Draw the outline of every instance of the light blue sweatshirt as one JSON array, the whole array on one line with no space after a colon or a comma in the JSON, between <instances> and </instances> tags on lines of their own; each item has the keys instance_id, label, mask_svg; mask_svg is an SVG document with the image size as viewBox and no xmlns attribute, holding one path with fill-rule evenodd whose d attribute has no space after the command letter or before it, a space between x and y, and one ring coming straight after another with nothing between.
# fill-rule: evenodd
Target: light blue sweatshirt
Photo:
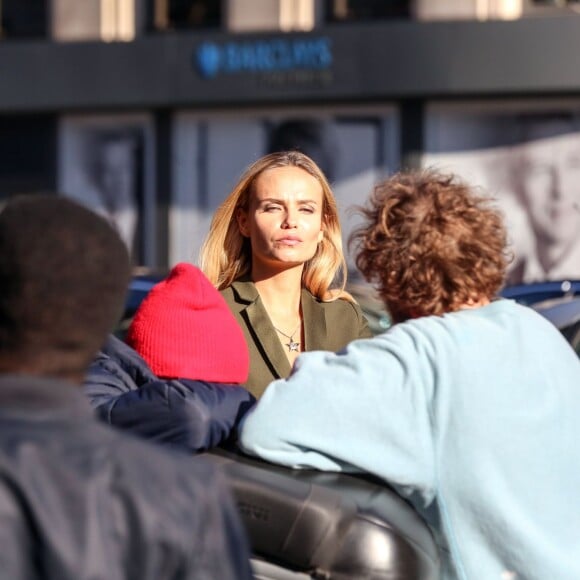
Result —
<instances>
[{"instance_id":1,"label":"light blue sweatshirt","mask_svg":"<svg viewBox=\"0 0 580 580\"><path fill-rule=\"evenodd\" d=\"M395 485L431 524L443 547L445 578L479 580L580 580L580 360L556 329L534 311L507 300L498 300L485 307L407 321L372 339L353 341L343 353L314 352L301 354L289 379L273 382L243 424L240 445L246 451L283 465L329 470L359 470L372 473Z\"/></svg>"}]
</instances>

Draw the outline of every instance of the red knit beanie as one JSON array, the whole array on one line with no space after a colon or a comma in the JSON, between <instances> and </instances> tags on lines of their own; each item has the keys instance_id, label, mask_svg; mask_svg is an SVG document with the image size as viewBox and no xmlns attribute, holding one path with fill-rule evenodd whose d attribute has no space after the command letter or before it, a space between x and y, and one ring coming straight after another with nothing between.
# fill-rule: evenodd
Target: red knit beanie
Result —
<instances>
[{"instance_id":1,"label":"red knit beanie","mask_svg":"<svg viewBox=\"0 0 580 580\"><path fill-rule=\"evenodd\" d=\"M157 376L167 378L180 378L225 383L245 383L249 373L249 352L242 330L221 295L198 268L188 263L180 263L173 268L168 277L153 288L140 306L129 328L126 340L145 360Z\"/></svg>"}]
</instances>

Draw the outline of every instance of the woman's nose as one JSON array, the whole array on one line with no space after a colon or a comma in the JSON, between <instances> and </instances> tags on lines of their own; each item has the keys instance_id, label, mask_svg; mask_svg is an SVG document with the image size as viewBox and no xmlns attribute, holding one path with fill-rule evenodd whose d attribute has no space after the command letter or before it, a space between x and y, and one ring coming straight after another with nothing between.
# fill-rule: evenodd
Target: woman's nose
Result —
<instances>
[{"instance_id":1,"label":"woman's nose","mask_svg":"<svg viewBox=\"0 0 580 580\"><path fill-rule=\"evenodd\" d=\"M285 217L283 224L282 224L284 228L295 228L297 224L297 220L295 212L291 211L287 211Z\"/></svg>"}]
</instances>

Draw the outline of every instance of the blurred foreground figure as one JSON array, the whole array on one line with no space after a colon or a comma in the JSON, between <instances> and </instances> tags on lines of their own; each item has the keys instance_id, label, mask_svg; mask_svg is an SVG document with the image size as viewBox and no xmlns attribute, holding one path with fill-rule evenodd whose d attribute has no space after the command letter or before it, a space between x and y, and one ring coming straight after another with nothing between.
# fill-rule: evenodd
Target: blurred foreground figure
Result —
<instances>
[{"instance_id":1,"label":"blurred foreground figure","mask_svg":"<svg viewBox=\"0 0 580 580\"><path fill-rule=\"evenodd\" d=\"M354 341L340 353L315 352L300 354L290 378L273 382L245 420L240 443L247 451L288 466L372 473L393 485L431 525L440 544L446 579L577 580L580 576L580 360L554 326L532 310L496 296L504 278L506 266L506 235L502 220L489 201L455 179L432 172L398 174L378 186L363 213L367 221L353 237L358 246L357 265L367 279L375 284L396 325L376 338Z\"/></svg>"},{"instance_id":2,"label":"blurred foreground figure","mask_svg":"<svg viewBox=\"0 0 580 580\"><path fill-rule=\"evenodd\" d=\"M123 242L103 219L69 200L53 196L26 196L9 201L0 215L0 546L0 578L14 580L110 580L135 579L139 580L250 578L246 545L234 507L222 481L207 463L165 451L97 423L79 387L87 367L121 312L129 275L129 259Z\"/></svg>"}]
</instances>

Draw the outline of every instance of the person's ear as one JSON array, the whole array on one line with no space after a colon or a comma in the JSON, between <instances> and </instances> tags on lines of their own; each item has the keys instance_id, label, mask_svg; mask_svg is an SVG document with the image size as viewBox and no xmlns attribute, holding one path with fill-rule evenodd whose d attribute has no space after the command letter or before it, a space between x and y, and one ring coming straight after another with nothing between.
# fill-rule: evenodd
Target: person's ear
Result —
<instances>
[{"instance_id":1,"label":"person's ear","mask_svg":"<svg viewBox=\"0 0 580 580\"><path fill-rule=\"evenodd\" d=\"M239 207L236 211L236 219L240 233L245 237L250 237L248 219L247 213L244 209Z\"/></svg>"},{"instance_id":2,"label":"person's ear","mask_svg":"<svg viewBox=\"0 0 580 580\"><path fill-rule=\"evenodd\" d=\"M318 233L317 239L317 243L319 244L323 241L326 228L326 223L325 225L324 217L321 222L321 225L320 230Z\"/></svg>"}]
</instances>

